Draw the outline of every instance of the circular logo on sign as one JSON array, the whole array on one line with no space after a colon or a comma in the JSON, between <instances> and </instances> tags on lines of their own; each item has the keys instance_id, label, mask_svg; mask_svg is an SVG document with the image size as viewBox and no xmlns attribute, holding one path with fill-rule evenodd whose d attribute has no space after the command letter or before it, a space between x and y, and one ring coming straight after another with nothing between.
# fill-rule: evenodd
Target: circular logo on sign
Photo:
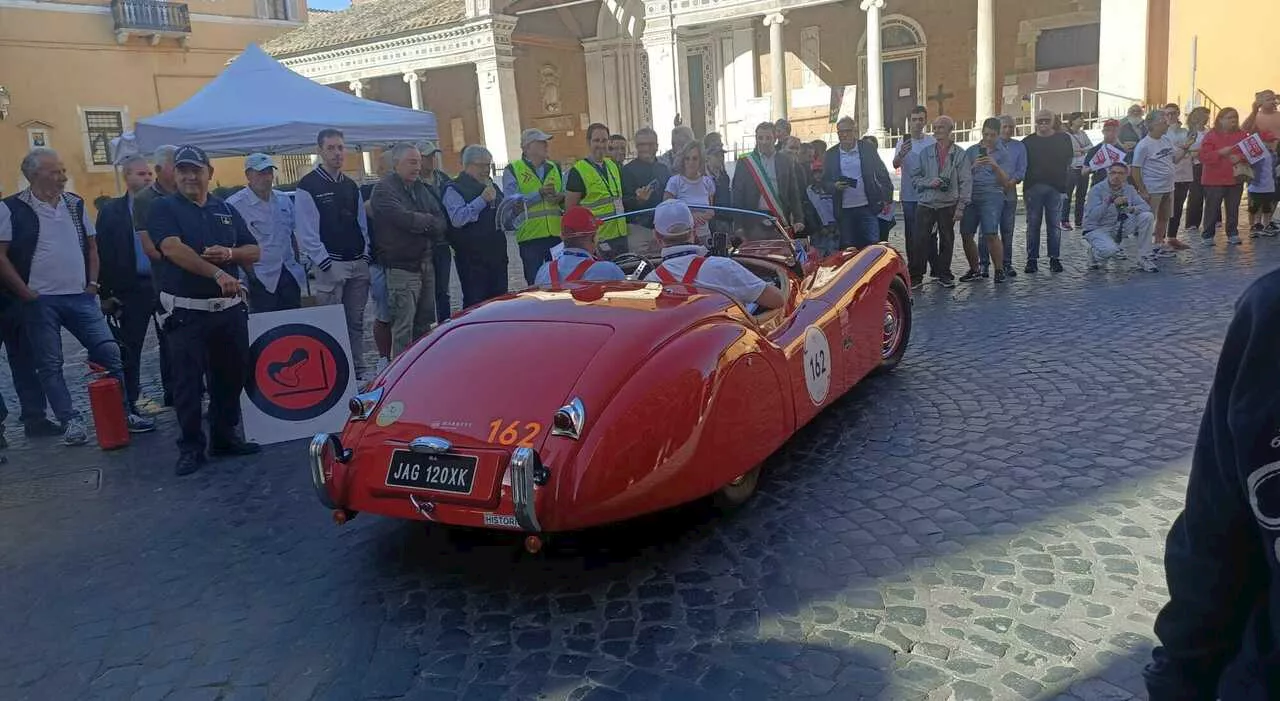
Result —
<instances>
[{"instance_id":1,"label":"circular logo on sign","mask_svg":"<svg viewBox=\"0 0 1280 701\"><path fill-rule=\"evenodd\" d=\"M375 420L376 424L381 427L386 427L397 421L402 415L404 410L404 406L403 402L397 401L392 401L385 405L380 411Z\"/></svg>"},{"instance_id":2,"label":"circular logo on sign","mask_svg":"<svg viewBox=\"0 0 1280 701\"><path fill-rule=\"evenodd\" d=\"M809 326L805 333L804 356L804 373L807 390L813 403L818 404L825 400L830 390L832 366L832 360L828 341L823 331L815 326Z\"/></svg>"},{"instance_id":3,"label":"circular logo on sign","mask_svg":"<svg viewBox=\"0 0 1280 701\"><path fill-rule=\"evenodd\" d=\"M276 327L260 335L250 347L252 373L247 388L247 394L255 406L268 416L285 421L303 421L323 415L340 401L348 385L350 369L346 356L338 342L328 333L311 325L294 323Z\"/></svg>"}]
</instances>

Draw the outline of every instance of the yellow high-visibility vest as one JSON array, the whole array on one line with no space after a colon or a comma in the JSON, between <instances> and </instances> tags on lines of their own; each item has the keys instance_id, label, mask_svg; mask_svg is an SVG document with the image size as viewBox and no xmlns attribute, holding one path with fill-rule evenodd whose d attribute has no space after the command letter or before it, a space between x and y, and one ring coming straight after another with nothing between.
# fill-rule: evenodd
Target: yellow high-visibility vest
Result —
<instances>
[{"instance_id":1,"label":"yellow high-visibility vest","mask_svg":"<svg viewBox=\"0 0 1280 701\"><path fill-rule=\"evenodd\" d=\"M527 205L525 222L516 230L516 241L520 243L548 237L559 237L561 232L561 219L562 211L559 203L539 199ZM547 169L545 177L540 180L532 166L523 158L510 164L520 193L528 195L535 193L545 186L552 186L556 192L563 192L563 183L559 167L551 161L546 162Z\"/></svg>"},{"instance_id":2,"label":"yellow high-visibility vest","mask_svg":"<svg viewBox=\"0 0 1280 701\"><path fill-rule=\"evenodd\" d=\"M604 164L606 178L588 159L581 159L574 164L574 168L579 174L587 190L580 204L590 210L598 219L622 212L621 202L622 194L621 176L617 164L611 159L605 159ZM597 241L605 241L626 236L628 232L626 221L621 218L604 223L600 226L597 233Z\"/></svg>"}]
</instances>

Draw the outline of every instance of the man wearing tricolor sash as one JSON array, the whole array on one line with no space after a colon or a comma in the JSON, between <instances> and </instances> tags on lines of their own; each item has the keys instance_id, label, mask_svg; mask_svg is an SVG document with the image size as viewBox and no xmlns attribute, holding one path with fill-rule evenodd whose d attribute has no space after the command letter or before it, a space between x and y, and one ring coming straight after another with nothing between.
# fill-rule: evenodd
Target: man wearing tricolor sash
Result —
<instances>
[{"instance_id":1,"label":"man wearing tricolor sash","mask_svg":"<svg viewBox=\"0 0 1280 701\"><path fill-rule=\"evenodd\" d=\"M768 122L763 122L756 127L756 149L739 159L733 175L732 190L732 201L738 208L758 210L770 214L784 226L791 226L796 236L804 232L802 194L805 184L797 182L795 165L787 155L776 151L774 125ZM736 224L739 235L747 239L775 238L776 234L757 217L742 217Z\"/></svg>"}]
</instances>

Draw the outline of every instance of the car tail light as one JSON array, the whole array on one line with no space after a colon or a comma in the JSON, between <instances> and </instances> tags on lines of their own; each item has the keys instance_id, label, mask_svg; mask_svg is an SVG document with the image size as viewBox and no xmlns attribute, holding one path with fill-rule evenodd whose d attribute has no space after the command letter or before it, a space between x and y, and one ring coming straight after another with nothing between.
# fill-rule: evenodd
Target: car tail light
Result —
<instances>
[{"instance_id":1,"label":"car tail light","mask_svg":"<svg viewBox=\"0 0 1280 701\"><path fill-rule=\"evenodd\" d=\"M567 437L575 440L580 437L585 423L585 407L581 399L575 397L571 402L557 410L553 417L551 435Z\"/></svg>"},{"instance_id":2,"label":"car tail light","mask_svg":"<svg viewBox=\"0 0 1280 701\"><path fill-rule=\"evenodd\" d=\"M350 401L349 408L351 415L351 420L362 421L367 420L372 414L382 397L384 391L382 387L378 387L371 390L355 395Z\"/></svg>"}]
</instances>

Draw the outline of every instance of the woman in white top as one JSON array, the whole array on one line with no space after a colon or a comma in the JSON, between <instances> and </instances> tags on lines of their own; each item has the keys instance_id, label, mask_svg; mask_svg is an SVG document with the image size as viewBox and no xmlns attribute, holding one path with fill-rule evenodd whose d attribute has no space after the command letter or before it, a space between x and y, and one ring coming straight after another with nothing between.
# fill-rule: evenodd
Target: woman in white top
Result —
<instances>
[{"instance_id":1,"label":"woman in white top","mask_svg":"<svg viewBox=\"0 0 1280 701\"><path fill-rule=\"evenodd\" d=\"M682 150L679 157L680 172L671 176L666 184L664 200L680 200L691 207L696 225L696 237L700 243L706 244L710 237L709 223L713 217L712 210L692 208L696 205L708 206L712 204L715 194L715 181L705 174L703 145L696 140L686 145Z\"/></svg>"},{"instance_id":2,"label":"woman in white top","mask_svg":"<svg viewBox=\"0 0 1280 701\"><path fill-rule=\"evenodd\" d=\"M1189 158L1184 158L1183 162L1191 161L1192 179L1188 186L1185 223L1186 231L1199 231L1202 224L1204 200L1204 192L1201 184L1202 166L1199 156L1201 145L1206 135L1211 111L1205 107L1195 107L1187 115L1187 141L1192 145L1188 152ZM1171 217L1171 228L1176 225L1177 219Z\"/></svg>"},{"instance_id":3,"label":"woman in white top","mask_svg":"<svg viewBox=\"0 0 1280 701\"><path fill-rule=\"evenodd\" d=\"M1076 112L1069 115L1066 132L1073 144L1073 156L1067 191L1063 200L1061 215L1061 226L1064 231L1071 230L1070 220L1074 208L1074 221L1077 229L1081 226L1085 201L1088 193L1090 178L1082 172L1086 155L1092 146L1091 140L1083 128L1084 120L1082 113Z\"/></svg>"}]
</instances>

